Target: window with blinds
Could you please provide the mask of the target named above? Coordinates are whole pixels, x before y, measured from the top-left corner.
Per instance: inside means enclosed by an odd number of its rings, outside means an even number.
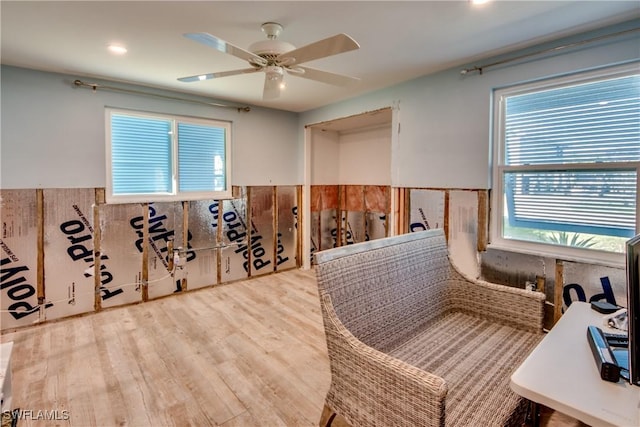
[[[494,146],[494,185],[502,196],[496,198],[494,238],[503,243],[507,240],[518,241],[615,253],[623,253],[625,240],[638,233],[638,188],[640,157],[640,76],[636,66],[561,79],[496,91],[496,128]]]
[[[118,203],[190,200],[213,198],[217,199],[229,197],[231,192],[229,180],[229,157],[230,123],[210,120],[138,113],[107,109],[107,203]]]

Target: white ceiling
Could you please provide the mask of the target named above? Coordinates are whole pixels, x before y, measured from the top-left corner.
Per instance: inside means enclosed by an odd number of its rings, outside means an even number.
[[[302,112],[427,74],[541,42],[640,17],[639,1],[498,1],[475,7],[468,1],[297,1],[281,2],[259,1],[66,1],[1,1],[1,59],[3,64],[89,77],[129,82],[191,93],[231,102]],[[262,101],[263,73],[255,73],[192,83],[177,82],[177,77],[246,68],[244,60],[214,50],[181,36],[187,32],[207,32],[244,49],[254,42],[265,39],[260,27],[266,21],[276,21],[285,27],[280,39],[299,47],[339,33],[347,33],[361,45],[360,49],[307,63],[313,68],[358,77],[361,81],[347,89],[292,76],[286,76],[287,89],[279,99]],[[107,51],[107,44],[116,42],[126,45],[128,52],[125,56],[114,56]]]

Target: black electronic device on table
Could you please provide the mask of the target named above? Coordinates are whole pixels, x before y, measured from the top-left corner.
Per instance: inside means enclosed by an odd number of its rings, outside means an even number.
[[[610,314],[620,310],[621,307],[618,306],[605,301],[595,301],[591,302],[591,308],[596,311],[603,314]]]
[[[640,386],[640,233],[626,242],[625,246],[626,254],[626,269],[628,332],[629,341],[628,352],[629,382],[634,385]]]
[[[630,380],[629,371],[629,359],[628,355],[629,349],[629,342],[628,335],[605,333],[599,328],[593,325],[588,327],[587,332],[588,341],[601,378],[606,381],[617,382],[622,378],[628,381]]]

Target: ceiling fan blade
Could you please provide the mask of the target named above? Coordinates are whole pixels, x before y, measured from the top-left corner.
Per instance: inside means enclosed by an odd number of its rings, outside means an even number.
[[[356,41],[346,34],[339,34],[334,36],[312,43],[282,54],[277,57],[277,61],[285,65],[295,65],[321,58],[330,56],[350,51],[360,47]]]
[[[195,41],[215,49],[221,52],[230,54],[253,64],[260,65],[266,65],[267,61],[261,57],[207,33],[201,32],[199,33],[186,33],[184,36]]]
[[[179,81],[186,82],[192,82],[224,77],[242,74],[246,74],[261,71],[261,68],[246,68],[248,69],[243,69],[227,71],[223,72],[211,73],[197,75],[185,77],[178,78]]]
[[[359,81],[359,78],[338,74],[320,70],[312,68],[299,66],[300,67],[294,67],[303,71],[302,73],[297,72],[291,73],[293,75],[334,85],[341,86],[345,86]]]

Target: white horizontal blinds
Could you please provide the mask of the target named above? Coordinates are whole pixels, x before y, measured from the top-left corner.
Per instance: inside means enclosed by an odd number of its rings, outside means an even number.
[[[610,171],[509,172],[504,173],[507,208],[510,224],[514,226],[549,230],[578,232],[623,237],[630,237],[635,234],[636,190],[636,170],[622,171]]]
[[[172,124],[170,120],[112,113],[111,120],[112,190],[114,195],[163,193],[172,193],[172,151],[171,128]]]
[[[183,192],[202,191],[222,191],[226,190],[225,161],[225,129],[220,127],[178,122],[178,138],[179,190]]]
[[[506,97],[505,102],[505,164],[511,168],[503,176],[509,222],[512,226],[628,237],[635,235],[637,172],[633,166],[624,171],[624,163],[640,161],[640,76],[634,75]],[[527,167],[549,165],[544,171],[535,171]],[[585,170],[585,164],[599,164],[596,170]]]
[[[506,101],[505,134],[505,165],[518,165],[634,161],[640,161],[640,76],[635,75],[507,97]]]

